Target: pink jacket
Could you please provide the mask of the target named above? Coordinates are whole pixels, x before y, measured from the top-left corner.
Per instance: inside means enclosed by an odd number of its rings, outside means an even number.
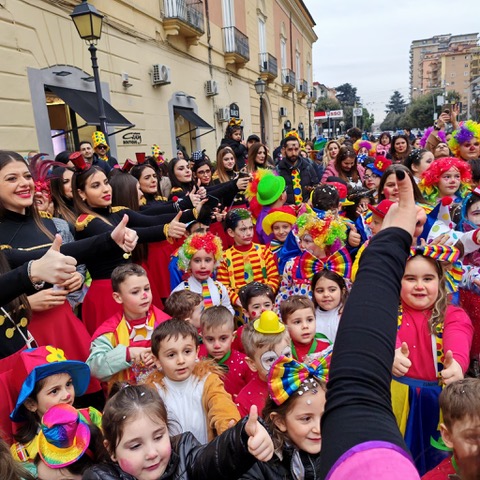
[[[323,174],[321,182],[325,182],[328,177],[333,176],[339,177],[338,171],[335,167],[335,161],[333,160],[331,161],[330,161]],[[363,166],[359,165],[357,165],[357,169],[361,180],[363,183],[364,170]]]

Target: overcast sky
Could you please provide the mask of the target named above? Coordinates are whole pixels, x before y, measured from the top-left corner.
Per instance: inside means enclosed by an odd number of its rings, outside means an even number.
[[[391,2],[383,0],[367,0],[363,2],[348,0],[327,1],[323,0],[303,0],[316,23],[315,29],[318,39],[313,48],[313,80],[334,88],[344,83],[350,83],[356,88],[364,106],[375,114],[375,125],[385,118],[385,105],[395,89],[399,90],[408,102],[409,86],[409,49],[412,41],[441,34],[460,34],[480,32],[480,0],[403,0]]]

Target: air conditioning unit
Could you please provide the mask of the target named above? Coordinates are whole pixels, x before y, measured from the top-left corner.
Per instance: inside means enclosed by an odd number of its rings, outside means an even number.
[[[285,107],[280,107],[279,110],[279,116],[282,117],[286,117],[288,114],[287,108]]]
[[[168,66],[161,64],[154,64],[151,74],[152,85],[163,85],[171,83],[171,76],[170,69]]]
[[[209,80],[205,82],[205,92],[206,96],[214,96],[218,94],[218,85],[217,81],[213,80]]]
[[[218,121],[222,123],[224,122],[228,122],[230,119],[230,111],[229,107],[223,107],[225,108],[220,108],[217,112]]]

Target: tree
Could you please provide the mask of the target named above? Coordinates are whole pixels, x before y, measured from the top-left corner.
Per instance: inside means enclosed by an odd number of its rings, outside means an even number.
[[[325,97],[319,99],[316,105],[315,111],[324,111],[337,110],[341,109],[341,104],[335,99],[329,97]]]
[[[355,104],[360,102],[360,98],[357,95],[357,88],[352,86],[350,83],[345,83],[335,88],[337,100],[344,106],[355,106]]]
[[[414,128],[427,128],[433,124],[433,115],[436,110],[436,94],[426,94],[428,95],[423,95],[412,101],[405,113],[404,124],[402,126],[408,126]]]
[[[398,129],[399,122],[400,118],[402,115],[398,113],[392,111],[387,114],[387,115],[383,121],[380,125],[380,130],[385,131],[394,131]]]
[[[387,114],[391,112],[398,114],[404,112],[406,108],[407,105],[402,95],[399,91],[395,90],[391,97],[390,98],[389,103],[386,104],[386,109],[385,111]]]

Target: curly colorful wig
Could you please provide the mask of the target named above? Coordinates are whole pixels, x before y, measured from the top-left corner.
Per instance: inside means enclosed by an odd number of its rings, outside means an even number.
[[[361,148],[365,148],[369,151],[367,155],[371,157],[375,157],[376,149],[375,145],[370,142],[365,140],[359,139],[353,144],[353,148],[357,154],[360,150]]]
[[[291,130],[285,135],[284,140],[285,140],[291,137],[295,138],[298,140],[300,147],[301,148],[305,148],[305,143],[301,138],[296,130]]]
[[[442,175],[453,167],[460,172],[461,183],[459,188],[456,193],[457,200],[460,201],[466,196],[470,189],[470,183],[472,179],[471,168],[467,162],[453,157],[444,157],[434,161],[427,170],[423,173],[421,182],[419,183],[419,187],[426,200],[433,204],[437,202],[439,194],[438,184]]]
[[[421,139],[420,140],[420,144],[422,148],[425,148],[427,141],[428,138],[434,129],[434,127],[430,125],[425,131]],[[443,143],[447,143],[446,139],[445,132],[441,130],[438,131],[438,136]]]
[[[178,250],[178,265],[180,269],[187,271],[189,267],[190,262],[195,254],[202,249],[213,256],[216,264],[222,259],[223,255],[222,243],[219,237],[211,233],[207,232],[208,233],[196,233],[189,236]]]
[[[480,141],[480,124],[471,120],[467,121],[462,123],[459,128],[452,133],[452,136],[448,142],[448,146],[453,154],[458,157],[459,153],[459,147],[464,143],[475,138]]]
[[[327,214],[320,218],[316,213],[305,213],[298,217],[294,230],[298,237],[302,237],[307,234],[311,235],[314,242],[319,248],[331,247],[340,248],[347,237],[347,230],[346,226],[342,221],[337,219],[333,214]]]

